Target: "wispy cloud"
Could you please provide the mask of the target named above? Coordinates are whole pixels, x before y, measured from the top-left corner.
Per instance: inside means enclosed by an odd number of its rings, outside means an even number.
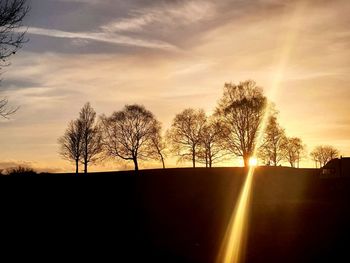
[[[32,165],[32,163],[31,162],[23,161],[12,160],[8,160],[6,161],[1,161],[0,164],[0,170],[12,168],[20,166],[25,167],[31,167]]]
[[[199,22],[210,18],[214,16],[215,10],[214,5],[209,2],[204,1],[192,0],[193,1],[163,3],[152,7],[142,8],[138,8],[128,11],[128,17],[120,18],[99,26],[97,30],[93,31],[73,32],[47,28],[37,27],[29,27],[28,32],[30,34],[61,38],[73,39],[73,44],[86,44],[87,41],[96,41],[119,45],[130,46],[175,51],[179,49],[174,44],[161,40],[155,39],[154,35],[146,38],[147,32],[154,32],[162,26],[167,26],[168,28],[179,27]],[[127,36],[121,32],[125,33],[132,32],[137,32],[141,34],[131,36]],[[94,1],[81,0],[79,2],[94,3]]]
[[[168,4],[150,8],[145,8],[131,11],[128,18],[121,18],[111,22],[101,27],[103,31],[110,32],[135,31],[141,30],[145,27],[152,24],[173,25],[179,26],[199,22],[199,21],[213,17],[215,12],[214,5],[209,2],[197,1],[189,1],[182,3]]]
[[[99,0],[60,0],[58,1],[65,2],[76,2],[90,4],[96,4],[100,2]]]
[[[157,40],[149,40],[129,37],[121,35],[115,33],[101,32],[98,33],[94,32],[70,32],[58,30],[41,28],[36,27],[32,27],[28,29],[28,33],[30,34],[46,36],[59,38],[80,39],[90,40],[109,43],[114,44],[132,46],[142,47],[147,48],[162,49],[164,50],[175,51],[179,49],[176,46],[166,42]],[[18,30],[23,30],[22,28]]]

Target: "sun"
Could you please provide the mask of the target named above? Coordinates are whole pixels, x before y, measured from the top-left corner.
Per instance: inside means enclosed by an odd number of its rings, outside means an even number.
[[[254,167],[258,165],[258,159],[255,157],[251,157],[249,160],[249,166]]]

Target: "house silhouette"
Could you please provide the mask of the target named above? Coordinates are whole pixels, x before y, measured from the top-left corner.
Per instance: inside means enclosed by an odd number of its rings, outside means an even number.
[[[326,164],[326,165],[322,167],[321,172],[321,177],[324,178],[329,178],[338,177],[336,178],[343,177],[350,177],[350,157],[342,157],[342,156],[339,158],[333,159]]]

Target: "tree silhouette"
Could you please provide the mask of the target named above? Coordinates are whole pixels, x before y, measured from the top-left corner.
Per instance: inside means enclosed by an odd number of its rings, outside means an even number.
[[[10,107],[8,104],[8,100],[5,98],[1,99],[0,100],[0,116],[6,119],[7,119],[18,110],[18,107]]]
[[[19,167],[10,168],[5,170],[4,174],[6,174],[8,176],[36,176],[37,174],[37,173],[34,169],[30,167],[18,166]]]
[[[25,31],[17,30],[22,27],[22,22],[29,10],[29,8],[26,4],[26,0],[2,0],[0,3],[0,58],[2,66],[7,65],[6,61],[11,55],[15,54],[17,50],[21,48],[26,41],[25,36]]]
[[[189,160],[192,161],[193,168],[197,167],[196,166],[196,162],[197,152],[199,149],[201,141],[202,131],[206,122],[206,116],[203,110],[197,110],[189,108],[176,115],[173,121],[170,129],[167,134],[167,137],[172,147],[172,151],[175,155],[179,156],[179,161]]]
[[[8,58],[14,54],[15,54],[17,50],[21,48],[23,44],[26,40],[24,36],[25,32],[24,31],[20,32],[18,29],[22,26],[22,22],[29,10],[29,8],[26,4],[26,0],[1,0],[0,5],[0,71],[2,67],[9,65],[8,64]],[[18,110],[17,108],[10,107],[6,98],[2,98],[4,99],[0,99],[0,117],[7,118]]]
[[[134,162],[135,171],[138,171],[139,167],[138,160],[154,159],[155,157],[154,153],[157,152],[155,141],[156,140],[160,139],[160,123],[155,119],[154,115],[143,106],[135,104],[133,105],[126,105],[123,110],[113,113],[110,117],[102,116],[101,119],[103,130],[103,138],[106,155],[110,157],[115,157]],[[158,141],[158,145],[161,149],[160,141]]]
[[[302,141],[300,138],[296,137],[287,137],[283,146],[284,153],[285,157],[285,160],[288,161],[292,168],[293,167],[299,167],[300,160],[302,159],[305,151],[305,145],[303,145]]]
[[[223,122],[229,131],[226,142],[227,149],[235,155],[243,158],[245,166],[249,166],[249,160],[252,155],[256,145],[256,140],[267,103],[267,100],[261,88],[257,87],[254,81],[249,80],[239,83],[238,85],[231,83],[226,83],[224,87],[224,92],[222,97],[216,110],[216,114],[220,116]]]
[[[316,163],[316,169],[318,163],[320,166],[321,167],[326,165],[329,161],[338,157],[339,155],[339,151],[334,147],[330,145],[321,145],[316,147],[315,147],[313,151],[310,154],[310,155]]]
[[[82,151],[80,161],[84,166],[84,173],[87,174],[88,170],[88,165],[91,163],[96,163],[101,157],[101,153],[103,149],[102,146],[102,139],[101,130],[99,126],[95,123],[96,117],[96,113],[92,107],[90,103],[86,103],[83,107],[80,112],[78,121],[81,122],[82,136]]]
[[[70,122],[64,135],[60,138],[59,138],[58,142],[60,146],[60,150],[59,152],[61,156],[65,159],[69,161],[73,161],[75,164],[76,169],[76,173],[78,176],[79,170],[79,163],[82,156],[83,150],[82,135],[83,137],[83,126],[81,121],[80,120],[76,120]]]
[[[269,117],[267,126],[266,127],[265,133],[262,144],[259,148],[258,154],[259,158],[263,159],[266,164],[277,166],[285,157],[285,151],[284,146],[286,142],[286,137],[284,129],[280,127],[279,122],[278,124],[276,113],[275,113]]]
[[[204,163],[206,166],[211,168],[214,164],[219,162],[223,160],[228,153],[225,147],[225,139],[227,134],[227,130],[224,126],[219,119],[213,116],[208,118],[202,130],[201,135],[200,142],[200,146],[199,150],[197,154],[199,162]]]
[[[164,139],[161,135],[161,127],[160,123],[156,123],[155,126],[155,131],[151,139],[152,139],[153,147],[150,148],[151,152],[150,151],[150,156],[154,156],[156,158],[154,159],[158,159],[161,161],[163,169],[165,169],[166,148],[166,143]]]

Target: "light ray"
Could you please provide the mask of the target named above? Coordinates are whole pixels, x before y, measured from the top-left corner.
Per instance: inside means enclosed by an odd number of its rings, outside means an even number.
[[[217,262],[220,263],[238,263],[242,261],[244,253],[245,242],[247,237],[248,219],[249,209],[252,187],[253,177],[256,167],[250,166],[245,181],[233,214],[232,215],[219,254]],[[306,7],[306,1],[300,1],[296,6],[292,16],[288,22],[290,29],[282,45],[282,49],[277,62],[277,70],[272,80],[271,87],[268,96],[271,100],[274,98],[281,85],[281,81],[285,72],[290,57],[294,46],[295,46],[301,24],[302,15]],[[263,137],[264,132],[266,128],[267,122],[270,115],[270,110],[268,106],[263,117],[260,127],[260,131],[258,136],[256,145],[259,145]],[[255,147],[253,156],[256,156],[258,148]]]

